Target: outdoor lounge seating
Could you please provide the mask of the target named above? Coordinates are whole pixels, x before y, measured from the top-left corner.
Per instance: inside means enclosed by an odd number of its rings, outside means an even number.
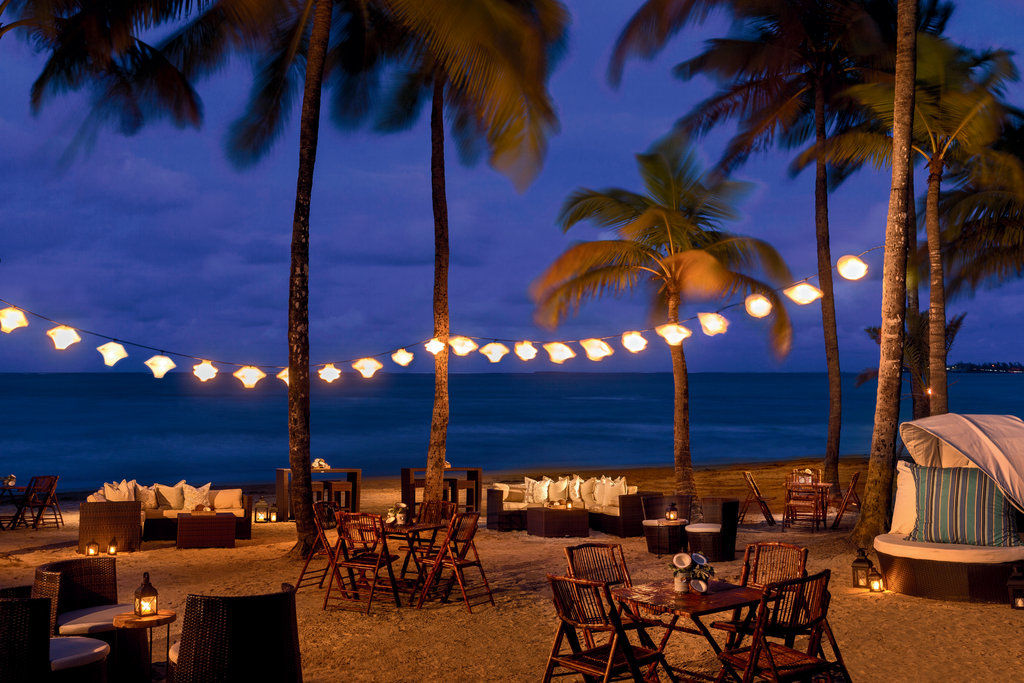
[[[712,561],[732,561],[735,556],[735,547],[738,519],[739,499],[717,497],[705,497],[700,499],[705,520],[701,523],[688,524],[685,528],[690,552],[699,552]]]

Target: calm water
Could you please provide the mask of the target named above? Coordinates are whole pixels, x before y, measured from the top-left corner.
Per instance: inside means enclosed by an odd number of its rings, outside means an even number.
[[[179,372],[159,381],[142,374],[0,374],[0,474],[13,472],[25,480],[34,473],[60,473],[62,489],[85,489],[125,476],[143,481],[271,482],[274,468],[287,465],[286,397],[283,385],[269,378],[253,391],[242,390],[232,377],[220,377],[204,385]],[[663,465],[671,463],[672,380],[670,374],[541,374],[458,374],[451,377],[451,418],[448,447],[450,462],[494,471],[541,466],[554,470],[610,465]],[[700,373],[691,376],[692,455],[697,463],[779,459],[823,453],[827,413],[826,381],[823,374],[756,374]],[[425,460],[433,387],[431,374],[378,374],[371,382],[349,377],[331,386],[316,384],[312,405],[313,455],[339,467],[361,467],[366,474],[396,474],[401,466],[420,466]],[[951,375],[951,409],[960,412],[1024,414],[1024,375],[971,375]],[[852,375],[845,378],[843,454],[867,453],[876,391],[873,383],[855,389]]]

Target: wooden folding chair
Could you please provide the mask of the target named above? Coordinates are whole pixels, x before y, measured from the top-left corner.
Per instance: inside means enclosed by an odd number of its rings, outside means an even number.
[[[860,471],[856,471],[853,475],[847,490],[841,497],[834,497],[830,502],[837,510],[832,526],[833,529],[838,529],[843,516],[848,509],[855,509],[859,511],[861,506],[859,498],[856,491],[856,487],[860,476]]]
[[[480,516],[479,512],[458,513],[453,516],[444,540],[441,545],[426,552],[418,550],[420,567],[430,567],[425,579],[416,608],[422,608],[428,594],[440,580],[445,569],[451,572],[442,594],[442,602],[447,602],[455,583],[458,583],[467,610],[472,614],[472,606],[467,589],[465,570],[471,567],[477,568],[482,578],[483,586],[490,604],[494,605],[493,597],[474,542]]]
[[[377,514],[338,512],[340,532],[339,554],[336,554],[335,570],[329,579],[324,604],[326,609],[333,589],[340,594],[334,599],[339,601],[339,607],[351,602],[361,606],[365,600],[365,613],[369,614],[378,586],[390,588],[396,606],[401,606],[397,583],[392,564],[399,557],[388,552],[382,517]],[[386,577],[381,576],[382,571],[386,571]]]
[[[743,475],[748,487],[748,494],[742,506],[738,519],[738,523],[743,523],[747,511],[751,503],[756,501],[766,522],[770,526],[775,526],[775,520],[773,515],[766,500],[761,493],[750,471],[744,471]]]
[[[52,526],[59,529],[63,524],[63,520],[56,494],[56,488],[59,477],[55,475],[45,475],[32,477],[15,511],[8,528],[13,529],[21,525],[30,526],[26,515],[30,511],[35,511],[32,520],[31,528],[38,529],[41,522],[43,527]],[[45,515],[48,510],[50,519],[46,519]]]
[[[599,679],[606,682],[617,676],[628,675],[635,681],[658,680],[654,669],[660,664],[671,681],[677,681],[676,676],[665,660],[663,652],[664,640],[661,646],[655,646],[647,639],[648,644],[632,644],[611,596],[608,583],[548,575],[556,611],[560,621],[543,678],[544,683],[551,681],[555,669],[560,667],[582,675],[585,680]],[[578,630],[588,633],[608,633],[608,640],[602,644],[581,646]],[[563,652],[563,644],[568,640],[569,650]],[[646,676],[642,671],[642,667],[650,667]]]
[[[327,532],[338,527],[337,516],[341,506],[335,501],[318,501],[313,504],[313,516],[317,534],[312,550],[306,560],[295,586],[296,590],[316,582],[318,588],[322,588],[325,579],[331,574],[337,571],[336,562],[338,547],[341,542],[340,531],[336,541],[332,543],[328,537]],[[325,564],[322,570],[315,570],[307,577],[308,567],[315,558],[324,558]]]

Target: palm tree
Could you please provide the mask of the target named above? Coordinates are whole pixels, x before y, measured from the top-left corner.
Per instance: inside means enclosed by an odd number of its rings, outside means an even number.
[[[703,171],[684,138],[675,134],[655,143],[647,152],[636,156],[644,187],[644,194],[616,188],[602,190],[578,189],[569,196],[560,213],[559,222],[564,232],[580,222],[589,221],[600,229],[613,231],[617,238],[580,242],[570,247],[548,267],[531,288],[539,322],[552,327],[587,300],[608,294],[619,295],[643,287],[652,296],[652,318],[678,324],[681,306],[697,300],[726,298],[741,292],[759,293],[771,300],[773,321],[769,332],[772,348],[781,356],[789,351],[792,331],[787,312],[773,286],[791,282],[790,272],[777,252],[766,242],[722,231],[721,223],[738,217],[735,206],[746,185]],[[683,345],[670,346],[674,379],[673,448],[676,490],[682,494],[697,495],[690,454],[688,375]],[[756,273],[763,273],[769,282],[758,279]]]
[[[905,320],[907,259],[907,235],[914,227],[909,224],[908,208],[911,198],[908,192],[909,178],[912,171],[911,152],[915,104],[917,21],[917,0],[898,0],[892,136],[892,177],[885,236],[878,384],[869,465],[861,514],[851,535],[853,541],[865,547],[884,529],[889,509],[899,416],[899,400],[902,386],[903,336]]]
[[[519,86],[527,86],[519,93],[489,92],[476,95],[451,79],[427,45],[420,45],[407,59],[408,63],[384,109],[378,128],[385,131],[404,129],[413,124],[425,100],[430,100],[431,180],[435,250],[433,304],[434,337],[446,345],[434,357],[435,383],[424,492],[424,500],[441,499],[449,417],[448,344],[450,323],[448,298],[449,234],[445,168],[445,110],[449,115],[454,135],[464,161],[473,161],[481,144],[489,151],[492,165],[510,174],[517,185],[524,185],[540,167],[546,147],[546,138],[558,123],[545,86],[551,59],[560,52],[565,42],[568,18],[565,8],[559,0],[531,0],[524,2],[489,0],[494,2],[498,11],[509,10],[509,29],[494,37],[497,42],[521,34],[534,35],[544,47],[545,62],[529,63],[539,55],[520,50],[523,71],[535,73],[535,78],[520,80]],[[496,105],[507,108],[502,117],[488,117],[487,109]],[[494,63],[481,61],[472,68],[487,71],[495,67]]]

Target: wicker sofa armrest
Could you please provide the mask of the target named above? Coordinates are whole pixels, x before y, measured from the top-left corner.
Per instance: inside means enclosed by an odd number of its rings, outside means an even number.
[[[95,542],[105,549],[110,540],[116,540],[119,552],[132,552],[140,549],[142,530],[142,510],[140,501],[107,501],[105,502],[83,502],[80,506],[79,536],[77,552],[85,555],[87,543]]]
[[[644,518],[643,505],[643,498],[660,494],[653,492],[639,492],[632,494],[623,494],[619,496],[619,516],[617,534],[623,537],[639,536],[643,534],[642,522]]]
[[[253,505],[252,496],[248,495],[243,495],[243,506],[244,512],[243,516],[236,519],[236,528],[235,535],[236,539],[248,540],[252,538],[252,509]]]
[[[503,491],[495,488],[490,488],[486,490],[486,498],[487,514],[486,519],[488,528],[493,529],[498,527],[500,514],[503,510],[504,506],[503,501]]]

